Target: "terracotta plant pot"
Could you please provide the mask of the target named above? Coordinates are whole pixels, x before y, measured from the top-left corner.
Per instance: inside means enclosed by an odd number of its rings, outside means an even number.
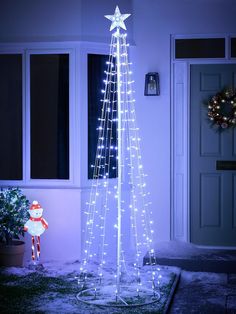
[[[5,267],[15,266],[22,267],[23,265],[23,259],[25,248],[25,243],[22,241],[14,241],[13,240],[12,245],[7,245],[0,243],[0,266],[7,266]]]

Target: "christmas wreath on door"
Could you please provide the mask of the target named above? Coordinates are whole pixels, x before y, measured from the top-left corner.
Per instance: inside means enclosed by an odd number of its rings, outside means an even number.
[[[218,127],[222,129],[226,129],[230,127],[235,127],[236,125],[236,90],[229,89],[218,93],[212,97],[211,98],[208,102],[208,116],[210,120],[211,120],[213,125],[217,125]]]

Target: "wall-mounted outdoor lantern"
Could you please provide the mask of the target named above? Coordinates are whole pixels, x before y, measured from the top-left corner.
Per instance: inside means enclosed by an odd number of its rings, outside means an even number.
[[[145,86],[144,95],[147,96],[155,96],[160,95],[159,77],[159,74],[156,72],[150,72],[145,75]]]

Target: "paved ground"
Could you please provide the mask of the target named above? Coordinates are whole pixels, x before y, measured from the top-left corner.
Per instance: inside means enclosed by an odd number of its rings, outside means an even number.
[[[230,274],[199,272],[182,271],[179,284],[173,299],[168,314],[188,314],[192,313],[203,314],[236,314],[236,274]]]
[[[174,241],[158,242],[156,253],[157,263],[161,265],[175,266],[182,269],[180,279],[169,309],[169,314],[189,314],[193,313],[200,314],[236,314],[236,252],[235,248],[225,249],[210,247],[200,247],[190,243]]]

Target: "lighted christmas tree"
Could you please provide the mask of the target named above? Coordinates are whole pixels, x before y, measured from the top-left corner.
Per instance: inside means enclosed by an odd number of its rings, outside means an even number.
[[[140,149],[140,143],[139,130],[136,124],[135,104],[132,75],[128,58],[128,45],[126,41],[127,35],[123,30],[127,30],[123,21],[131,14],[121,14],[117,6],[114,15],[106,15],[105,17],[112,21],[110,31],[115,30],[111,38],[109,58],[105,75],[101,113],[98,129],[98,140],[95,163],[91,166],[93,170],[93,177],[91,189],[86,211],[87,218],[84,233],[84,239],[83,260],[81,268],[81,278],[86,282],[94,269],[94,265],[97,265],[96,274],[93,281],[93,287],[88,290],[93,290],[93,299],[99,299],[103,285],[103,280],[107,265],[113,265],[114,272],[111,278],[111,283],[114,290],[109,290],[115,298],[115,302],[129,306],[122,294],[124,284],[129,282],[129,287],[133,285],[133,293],[139,297],[148,282],[150,291],[156,302],[158,296],[157,287],[160,280],[159,270],[156,266],[153,244],[153,224],[150,207],[149,194],[146,190],[146,185]],[[149,258],[147,264],[150,265],[146,273],[150,278],[145,277],[145,285],[142,277],[143,259],[146,254]],[[113,179],[109,177],[113,171]],[[84,297],[82,292],[78,298]],[[114,170],[116,174],[114,179]]]

